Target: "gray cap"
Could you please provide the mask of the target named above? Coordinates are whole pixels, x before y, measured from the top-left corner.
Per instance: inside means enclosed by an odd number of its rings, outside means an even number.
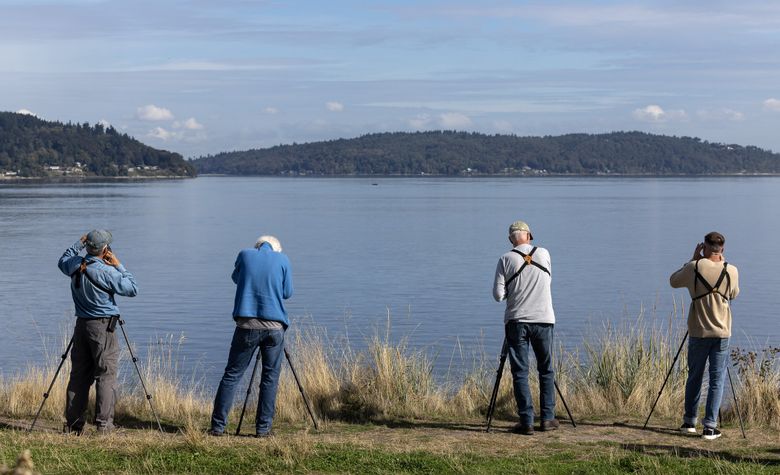
[[[107,230],[92,230],[87,234],[87,238],[85,244],[88,251],[93,251],[98,252],[106,246],[111,244],[112,240],[112,233]]]

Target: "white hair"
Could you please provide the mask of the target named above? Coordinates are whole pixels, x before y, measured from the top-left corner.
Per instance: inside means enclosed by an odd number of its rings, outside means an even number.
[[[261,235],[257,240],[255,244],[255,248],[260,248],[264,243],[268,243],[271,247],[273,251],[278,252],[282,252],[282,247],[280,241],[276,237],[269,235]]]

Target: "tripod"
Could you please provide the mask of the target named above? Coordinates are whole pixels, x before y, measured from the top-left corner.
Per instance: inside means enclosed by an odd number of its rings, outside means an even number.
[[[319,430],[318,425],[305,392],[293,365],[290,355],[286,348],[283,348],[284,354],[293,375],[298,388],[302,396],[304,403],[313,423],[315,430]],[[258,348],[257,353],[256,362],[252,372],[246,394],[235,435],[239,435],[249,398],[253,385],[256,373],[261,360],[261,355],[260,348]]]
[[[687,330],[676,354],[654,403],[649,413],[643,426],[645,430],[649,421],[670,376],[678,359],[684,345],[689,335]],[[735,405],[735,407],[738,417],[743,438],[746,438],[743,422],[730,370],[728,364],[726,364],[726,369]]]
[[[496,380],[493,388],[490,402],[488,407],[486,432],[490,432],[493,415],[494,413],[501,380],[505,364],[509,350],[508,340],[505,337],[503,344],[500,357],[499,364],[496,376]],[[557,381],[554,380],[554,385],[558,395],[562,401],[573,427],[576,427],[576,423],[562,394],[557,384]]]
[[[116,324],[119,323],[126,344],[140,381],[146,398],[149,404],[156,421],[158,429],[163,432],[161,425],[154,406],[152,402],[152,396],[148,391],[137,363],[138,359],[134,354],[128,338],[124,328],[125,322],[118,316],[114,316],[109,323],[107,331],[113,332]],[[28,431],[31,432],[34,428],[45,404],[50,394],[51,390],[57,379],[65,360],[73,345],[74,337],[71,337],[65,351],[61,356],[61,360],[53,378],[47,390],[43,395],[44,398]]]

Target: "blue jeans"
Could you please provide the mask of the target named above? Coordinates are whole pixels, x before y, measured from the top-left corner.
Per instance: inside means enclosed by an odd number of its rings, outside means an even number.
[[[250,363],[255,350],[259,346],[259,355],[262,361],[262,369],[256,417],[256,434],[265,434],[270,432],[275,410],[275,403],[283,355],[284,341],[284,330],[251,330],[236,328],[233,336],[227,365],[216,394],[211,422],[211,431],[223,433],[227,425],[228,415],[233,402],[236,387]]]
[[[513,387],[521,425],[533,425],[534,417],[533,403],[528,383],[529,363],[529,343],[534,352],[539,376],[540,402],[540,417],[542,421],[547,421],[555,418],[555,404],[554,373],[552,360],[553,324],[541,324],[517,322],[507,322],[506,327],[506,334],[509,350],[509,358],[513,380]]]
[[[696,424],[703,376],[706,363],[709,359],[709,385],[706,404],[705,416],[702,421],[703,427],[716,428],[719,409],[725,384],[724,374],[728,356],[729,338],[704,338],[690,337],[688,349],[688,377],[686,382],[684,423],[694,425]]]

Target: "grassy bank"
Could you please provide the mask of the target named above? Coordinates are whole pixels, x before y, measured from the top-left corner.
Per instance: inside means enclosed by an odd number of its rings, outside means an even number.
[[[780,456],[777,452],[777,433],[751,429],[747,440],[739,438],[735,429],[727,431],[727,436],[713,443],[680,435],[671,430],[642,431],[637,426],[594,423],[581,424],[575,429],[565,426],[555,432],[526,437],[515,435],[507,431],[510,424],[501,422],[491,434],[482,433],[482,420],[443,422],[413,420],[398,420],[382,424],[352,424],[331,421],[327,429],[315,433],[300,425],[285,424],[271,439],[236,437],[211,438],[198,431],[184,431],[178,434],[167,434],[146,430],[129,430],[107,437],[88,434],[82,437],[68,436],[41,431],[31,434],[6,428],[0,430],[0,463],[11,465],[18,454],[29,448],[37,470],[45,474],[68,473],[337,473],[522,473],[549,474],[582,473],[602,474],[617,473],[720,473],[753,474],[776,473],[780,467]]]
[[[35,463],[45,473],[250,473],[254,472],[483,473],[518,471],[525,473],[715,472],[725,473],[775,473],[780,465],[777,447],[780,436],[780,371],[775,361],[778,348],[756,353],[734,350],[732,372],[749,439],[741,439],[729,390],[724,397],[723,425],[726,436],[713,444],[680,436],[676,431],[682,408],[686,363],[683,351],[647,431],[640,430],[682,338],[679,321],[671,320],[667,328],[653,328],[640,321],[622,328],[607,327],[585,343],[581,354],[558,350],[556,363],[558,383],[579,425],[576,430],[566,425],[559,431],[527,438],[508,433],[515,411],[508,370],[504,376],[496,410],[496,432],[488,435],[481,431],[496,368],[495,358],[475,358],[472,370],[465,377],[443,381],[432,376],[432,362],[422,353],[410,350],[404,342],[390,342],[388,331],[371,339],[362,351],[353,351],[347,344],[326,340],[324,332],[287,334],[297,369],[323,428],[313,433],[299,393],[288,369],[282,372],[274,439],[264,441],[247,438],[208,438],[203,433],[208,426],[212,394],[205,391],[195,375],[181,373],[177,365],[180,340],[172,338],[157,342],[140,363],[167,434],[147,430],[152,418],[125,354],[116,420],[127,430],[106,439],[90,436],[79,438],[59,435],[68,370],[67,361],[43,412],[40,429],[31,435],[21,431],[32,420],[55,368],[30,368],[22,374],[0,381],[0,465],[10,465],[23,449],[31,449]],[[243,431],[252,431],[253,403]],[[236,404],[229,431],[234,431],[240,404]],[[559,417],[566,419],[562,404],[558,404]]]
[[[288,340],[303,384],[319,418],[325,421],[377,421],[400,418],[418,418],[440,420],[457,420],[484,416],[495,376],[496,359],[474,359],[472,372],[458,380],[437,381],[432,374],[432,363],[425,354],[409,350],[404,342],[390,342],[387,334],[375,336],[362,351],[352,351],[348,345],[329,342],[322,332],[311,334],[289,333]],[[575,417],[609,419],[640,418],[648,412],[670,366],[683,334],[673,320],[665,329],[652,328],[640,321],[622,328],[605,327],[596,338],[587,340],[582,354],[558,349],[556,364],[558,384]],[[178,347],[183,341],[170,338],[156,343],[140,363],[158,411],[165,423],[175,427],[206,427],[213,397],[192,374],[181,374],[177,364]],[[749,427],[780,429],[780,369],[776,363],[779,349],[768,349],[761,353],[749,353],[735,348],[732,360],[732,373],[743,417]],[[15,419],[32,418],[55,369],[33,367],[17,376],[0,381],[0,415]],[[137,379],[125,356],[116,419],[127,422],[150,420],[147,402],[137,384]],[[686,374],[686,358],[683,350],[654,413],[657,418],[679,418],[682,409]],[[284,369],[280,383],[277,418],[281,422],[303,422],[308,417],[289,369]],[[69,361],[67,361],[42,414],[45,419],[59,420],[62,414]],[[506,368],[497,402],[496,418],[512,419],[516,408],[511,389],[511,376]],[[728,387],[724,395],[723,422],[727,424],[737,421],[731,393]],[[559,416],[566,416],[560,402],[557,407]],[[537,393],[535,379],[532,375],[533,394]],[[242,398],[245,392],[240,390],[237,397]]]

